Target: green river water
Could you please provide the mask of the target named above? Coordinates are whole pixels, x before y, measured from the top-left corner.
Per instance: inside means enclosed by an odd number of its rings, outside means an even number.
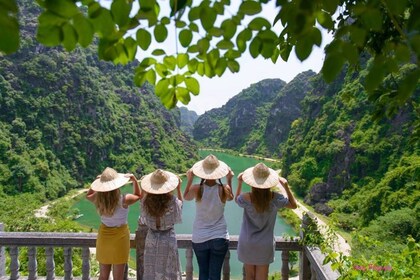
[[[233,181],[233,192],[235,193],[237,184],[236,177],[239,173],[261,161],[255,158],[235,156],[222,152],[208,151],[203,150],[199,152],[201,159],[211,153],[229,165],[235,174]],[[100,220],[95,210],[94,205],[85,199],[82,199],[74,205],[83,215],[76,221],[95,230],[99,227]],[[230,235],[238,235],[240,231],[243,209],[237,206],[234,201],[226,202],[225,211],[225,215]],[[192,231],[192,226],[195,215],[195,201],[184,201],[183,208],[183,222],[175,226],[176,233],[181,234],[190,234]],[[231,279],[239,279],[242,274],[242,264],[237,259],[236,251],[232,250],[230,259],[231,275]],[[134,233],[137,227],[137,222],[140,210],[137,203],[130,207],[128,219],[131,234]],[[275,235],[279,236],[288,235],[297,235],[291,227],[278,217],[275,228]],[[279,252],[276,252],[275,258],[275,262],[270,265],[270,273],[276,271],[280,271],[280,263],[281,257]],[[185,250],[180,250],[180,259],[183,271],[185,269]],[[128,185],[122,188],[122,192],[132,192],[132,186]],[[198,274],[198,266],[194,259],[194,274]],[[243,191],[249,191],[249,187],[244,183]],[[183,179],[183,189],[186,184],[185,176]],[[266,166],[270,166],[271,162],[265,161]],[[133,249],[132,256],[136,256]],[[227,181],[222,180],[224,184]]]

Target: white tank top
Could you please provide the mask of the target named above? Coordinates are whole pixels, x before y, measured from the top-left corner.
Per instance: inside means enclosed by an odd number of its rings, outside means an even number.
[[[106,216],[102,215],[101,218],[101,222],[108,227],[118,227],[127,224],[128,211],[128,207],[126,208],[122,207],[123,203],[124,196],[122,195],[121,194],[120,202],[112,216]]]
[[[224,216],[224,210],[225,204],[221,201],[219,193],[219,185],[217,184],[211,187],[210,187],[205,184],[203,186],[203,193],[201,201],[197,202],[196,200],[196,213],[195,220],[193,226],[192,238],[192,242],[196,243],[200,243],[208,241],[213,239],[220,238],[229,239],[229,233],[228,235],[227,225]]]

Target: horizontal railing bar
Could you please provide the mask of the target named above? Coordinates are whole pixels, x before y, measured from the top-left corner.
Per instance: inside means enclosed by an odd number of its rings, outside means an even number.
[[[65,246],[72,247],[96,247],[96,243],[97,233],[72,233],[50,232],[0,232],[0,245],[5,246],[5,245],[24,246],[42,246],[65,247]],[[298,241],[287,240],[281,237],[276,237],[276,250],[279,251],[285,250],[292,251],[301,251],[302,247]],[[178,248],[183,249],[192,247],[192,234],[176,234],[177,240]],[[229,249],[236,249],[238,244],[238,235],[230,235]],[[130,234],[130,248],[136,248],[135,239],[135,234]]]

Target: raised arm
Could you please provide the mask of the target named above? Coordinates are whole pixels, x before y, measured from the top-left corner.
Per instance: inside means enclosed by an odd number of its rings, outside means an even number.
[[[130,180],[133,184],[133,193],[131,194],[126,194],[125,199],[125,203],[128,205],[130,205],[142,198],[142,193],[139,186],[138,182],[136,178],[133,174],[126,174],[125,176],[130,178]]]
[[[89,189],[86,195],[86,198],[93,203],[94,203],[96,195],[96,192],[90,188]]]
[[[235,197],[235,198],[236,203],[239,196],[241,193],[242,184],[243,182],[242,177],[243,173],[240,173],[238,176],[238,184]]]
[[[179,181],[177,188],[177,196],[180,201],[183,201],[183,199],[181,191],[181,184],[182,182],[181,178],[178,177]]]
[[[288,185],[288,181],[284,178],[283,177],[279,177],[279,181],[281,185],[282,185],[286,192],[289,202],[285,207],[285,208],[296,209],[297,207],[297,203],[295,198],[290,190]]]
[[[226,200],[229,201],[233,200],[234,196],[233,197],[232,184],[232,179],[234,174],[232,170],[229,170],[229,172],[226,176],[227,180],[227,185],[224,186],[223,189],[225,193],[226,197]]]
[[[196,185],[192,185],[193,180],[194,176],[193,172],[191,169],[186,172],[188,182],[187,180],[187,182],[186,189],[185,187],[183,198],[186,200],[193,200],[196,196],[197,189]]]

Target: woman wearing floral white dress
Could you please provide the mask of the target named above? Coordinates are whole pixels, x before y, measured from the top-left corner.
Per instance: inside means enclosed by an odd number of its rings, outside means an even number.
[[[143,198],[141,201],[141,215],[138,223],[148,226],[148,230],[145,242],[144,259],[144,270],[143,279],[152,280],[181,280],[181,274],[177,244],[176,236],[174,226],[177,223],[181,223],[182,204],[181,185],[181,179],[173,173],[158,169],[157,170],[143,177],[140,182],[143,193]],[[177,197],[172,194],[173,189],[177,189]]]

